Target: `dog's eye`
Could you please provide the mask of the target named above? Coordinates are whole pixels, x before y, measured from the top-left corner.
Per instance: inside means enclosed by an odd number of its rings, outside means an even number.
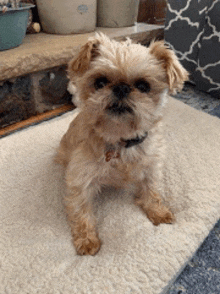
[[[95,89],[97,90],[102,88],[106,86],[109,82],[107,78],[105,77],[100,77],[96,79],[94,85]]]
[[[139,91],[143,93],[147,93],[151,90],[150,85],[147,81],[143,80],[139,80],[135,82],[135,86]]]

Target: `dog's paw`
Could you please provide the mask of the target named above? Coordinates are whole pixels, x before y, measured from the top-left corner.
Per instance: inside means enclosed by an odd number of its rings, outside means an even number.
[[[78,255],[94,255],[99,251],[101,246],[101,242],[99,238],[96,236],[92,236],[82,239],[78,239],[74,241],[74,245],[76,249]]]
[[[148,210],[147,211],[147,216],[152,223],[157,226],[158,225],[162,223],[171,224],[175,221],[175,217],[173,213],[169,211],[170,210],[166,207],[162,205],[161,205],[159,206],[158,206],[153,209],[152,208]]]

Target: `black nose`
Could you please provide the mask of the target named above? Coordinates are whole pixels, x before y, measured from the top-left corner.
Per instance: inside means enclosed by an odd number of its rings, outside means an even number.
[[[124,84],[119,84],[114,86],[113,88],[113,92],[115,96],[119,99],[122,99],[127,97],[131,91],[131,89],[128,85],[123,83]]]

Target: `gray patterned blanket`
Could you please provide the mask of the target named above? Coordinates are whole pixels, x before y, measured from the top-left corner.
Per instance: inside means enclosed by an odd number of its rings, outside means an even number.
[[[176,53],[183,65],[191,74],[191,81],[194,82],[199,89],[208,92],[213,96],[220,98],[220,0],[168,0],[168,8],[165,26],[165,41]]]

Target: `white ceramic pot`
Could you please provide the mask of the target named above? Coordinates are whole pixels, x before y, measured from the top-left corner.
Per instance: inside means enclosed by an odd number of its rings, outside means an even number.
[[[83,33],[90,32],[95,30],[96,20],[97,0],[36,0],[37,4],[38,11],[40,19],[44,32],[48,33],[61,34],[66,34]]]
[[[139,0],[98,0],[97,11],[97,26],[102,27],[123,27],[130,26],[134,25],[137,20],[139,4]]]

